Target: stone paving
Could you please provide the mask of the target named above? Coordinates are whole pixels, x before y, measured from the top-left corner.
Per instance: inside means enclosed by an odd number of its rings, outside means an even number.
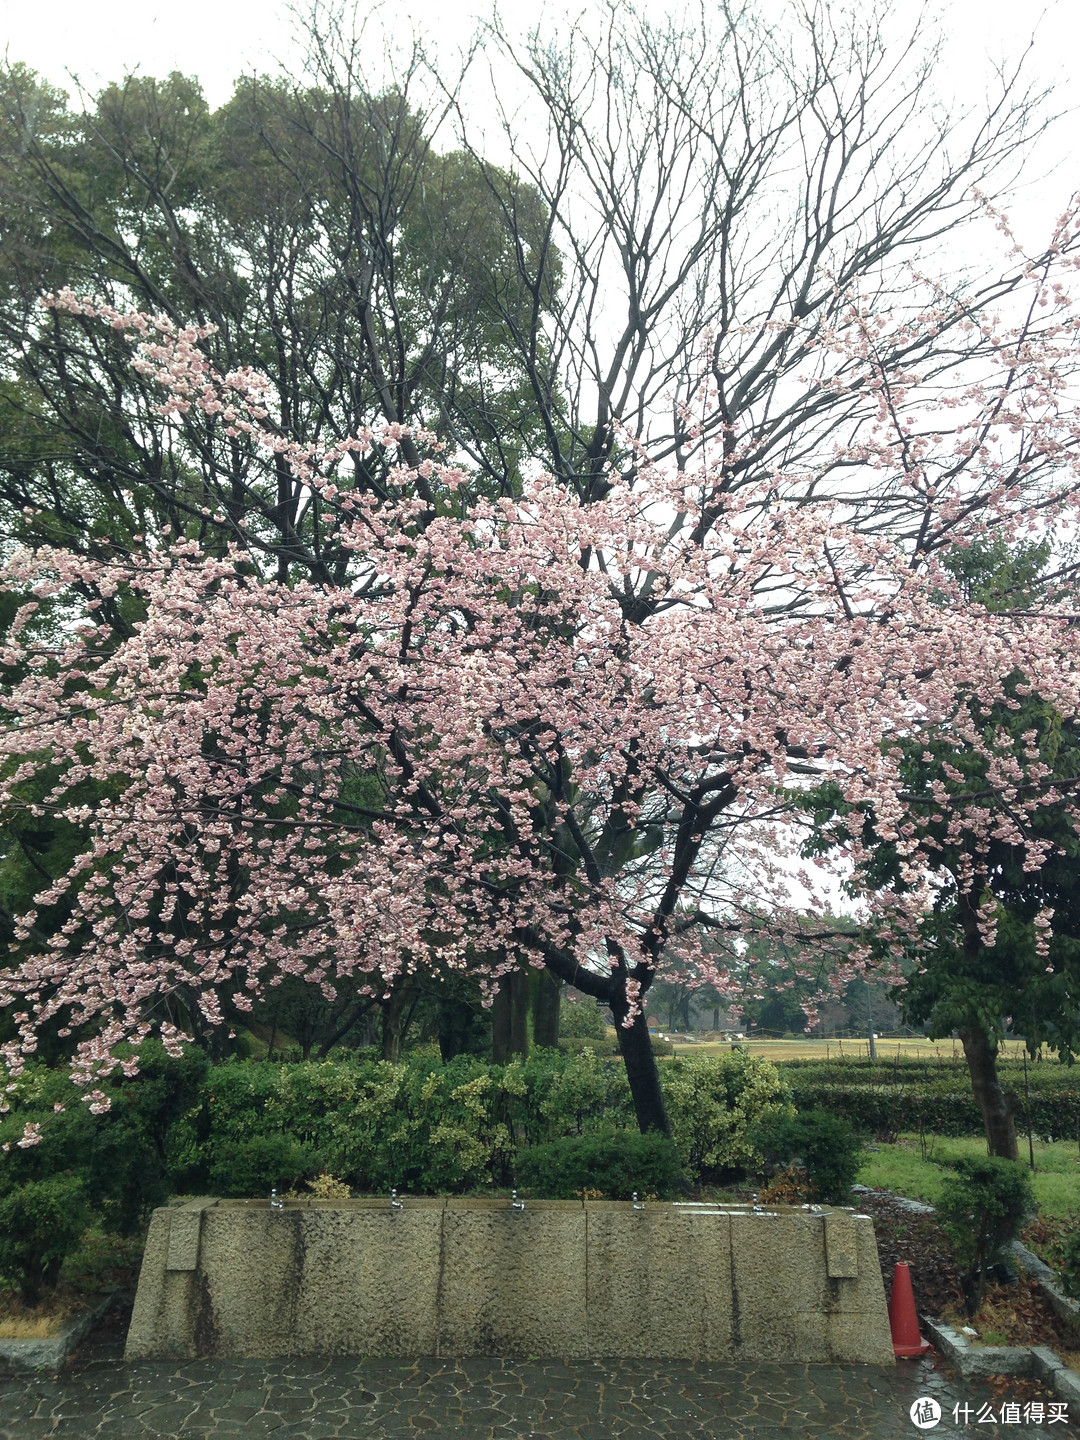
[[[0,1440],[173,1440],[260,1440],[415,1440],[422,1436],[463,1440],[752,1440],[911,1440],[919,1434],[1022,1437],[1075,1435],[1080,1415],[1058,1424],[996,1423],[978,1420],[979,1406],[990,1405],[1000,1421],[1002,1402],[1031,1400],[1036,1393],[1030,1384],[997,1394],[960,1381],[926,1361],[886,1367],[775,1365],[740,1366],[637,1361],[465,1360],[323,1360],[144,1362],[128,1365],[121,1358],[125,1316],[119,1315],[87,1344],[61,1375],[0,1375]],[[917,1429],[908,1416],[913,1400],[932,1396],[942,1408],[941,1422],[930,1431]],[[960,1403],[971,1407],[968,1423],[955,1424],[952,1407]]]

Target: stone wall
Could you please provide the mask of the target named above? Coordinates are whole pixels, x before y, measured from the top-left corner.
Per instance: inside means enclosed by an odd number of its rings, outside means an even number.
[[[649,1204],[636,1211],[629,1203],[529,1201],[521,1212],[504,1200],[408,1200],[397,1210],[385,1200],[291,1202],[273,1211],[266,1202],[202,1199],[154,1212],[127,1343],[127,1358],[264,1357],[289,1355],[638,1357],[721,1361],[734,1359],[890,1363],[894,1362],[872,1221],[846,1210],[814,1211],[783,1207],[756,1212],[737,1206]]]

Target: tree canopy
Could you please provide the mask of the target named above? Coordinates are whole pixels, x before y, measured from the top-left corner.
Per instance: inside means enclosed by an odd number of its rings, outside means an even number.
[[[951,728],[934,741],[899,736],[896,743],[904,779],[902,824],[882,825],[871,806],[833,805],[828,788],[816,797],[819,827],[809,849],[826,851],[840,834],[858,837],[860,860],[850,889],[900,897],[926,886],[926,903],[885,936],[886,945],[904,944],[909,958],[901,1000],[907,1017],[936,1036],[961,1035],[992,1153],[1017,1158],[1013,1103],[996,1078],[997,1043],[1011,1024],[1033,1053],[1043,1045],[1071,1064],[1080,1046],[1080,910],[1076,873],[1080,844],[1075,796],[1080,775],[1080,734],[1075,713],[1041,694],[1024,665],[1018,663],[995,696],[958,694],[959,714]],[[996,539],[956,550],[946,561],[966,597],[992,614],[1029,610],[1054,586],[1045,575],[1049,552],[1045,543],[1011,548]]]
[[[482,52],[517,66],[519,114],[503,92],[507,162],[496,167],[475,139],[465,79],[431,76],[416,53],[392,87],[369,91],[357,43],[313,20],[311,71],[294,83],[249,80],[216,115],[183,77],[110,86],[83,117],[16,66],[3,80],[11,121],[0,175],[17,242],[6,250],[0,495],[9,552],[5,583],[21,603],[9,630],[3,805],[13,824],[64,825],[72,844],[14,933],[19,966],[0,979],[18,1033],[4,1053],[16,1069],[46,1029],[72,1040],[89,1095],[121,1036],[215,1022],[285,976],[380,993],[424,967],[467,973],[491,996],[509,973],[540,965],[612,1007],[642,1128],[666,1126],[641,1004],[655,977],[680,968],[725,993],[726,953],[764,911],[793,940],[820,941],[791,898],[809,791],[831,783],[841,804],[872,815],[902,884],[869,887],[865,898],[891,964],[933,905],[936,880],[911,811],[909,757],[967,746],[995,804],[936,787],[929,819],[959,851],[998,842],[1051,856],[1032,819],[1048,799],[1072,828],[1076,794],[1033,753],[1019,761],[986,722],[1027,688],[1068,725],[1077,717],[1075,634],[1068,600],[1080,437],[1071,403],[1080,352],[1071,293],[1080,219],[1067,208],[1041,252],[1024,254],[986,194],[1041,124],[1036,98],[1009,74],[983,116],[926,125],[931,66],[924,47],[896,59],[878,28],[813,10],[786,34],[727,6],[695,27],[616,11],[519,48],[495,25]],[[1058,578],[1029,605],[991,609],[964,585],[949,557],[993,542],[1045,544]],[[941,240],[983,220],[1007,232],[1001,267],[966,276],[926,273]],[[866,837],[836,832],[840,874],[866,873]],[[850,948],[839,981],[871,962]]]

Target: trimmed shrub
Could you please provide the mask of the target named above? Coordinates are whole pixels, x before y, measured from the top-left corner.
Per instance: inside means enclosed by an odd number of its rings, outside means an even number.
[[[78,1176],[57,1175],[41,1180],[34,1180],[18,1186],[0,1198],[0,1275],[16,1286],[24,1303],[31,1306],[38,1302],[44,1289],[55,1286],[64,1260],[77,1249],[90,1220],[85,1184]]]
[[[712,1181],[727,1172],[751,1169],[761,1162],[752,1137],[753,1126],[764,1117],[791,1113],[787,1089],[774,1064],[741,1051],[715,1057],[680,1057],[662,1068],[661,1077],[665,1103],[676,1147],[688,1175]]]
[[[463,1055],[444,1065],[437,1057],[411,1055],[397,1065],[373,1059],[288,1065],[266,1062],[226,1063],[210,1073],[201,1110],[187,1115],[172,1141],[187,1163],[180,1181],[191,1191],[211,1184],[208,1168],[223,1143],[271,1133],[284,1134],[316,1153],[327,1170],[358,1191],[384,1192],[394,1186],[415,1193],[457,1193],[508,1183],[517,1149],[566,1135],[634,1124],[624,1066],[588,1051],[575,1057],[542,1050],[525,1061],[496,1066]]]
[[[957,1257],[964,1268],[965,1305],[969,1316],[975,1316],[981,1303],[987,1269],[999,1261],[1003,1247],[1016,1237],[1033,1204],[1029,1172],[1017,1162],[996,1157],[963,1158],[952,1165],[954,1173],[946,1178],[936,1210]]]
[[[830,1204],[843,1204],[848,1200],[858,1169],[862,1144],[849,1122],[825,1111],[809,1111],[791,1115],[776,1115],[765,1118],[754,1128],[753,1139],[768,1163],[784,1165],[797,1164],[806,1172],[816,1198]]]
[[[312,1150],[283,1135],[264,1135],[220,1144],[209,1172],[216,1190],[225,1196],[252,1197],[267,1195],[273,1187],[282,1192],[295,1188],[300,1181],[316,1174],[321,1169],[318,1157]]]
[[[144,1246],[144,1235],[126,1236],[100,1230],[93,1225],[83,1235],[77,1248],[65,1258],[59,1278],[59,1285],[72,1288],[86,1296],[119,1289],[134,1291],[137,1284]]]
[[[615,1047],[606,1038],[586,1037],[559,1037],[557,1048],[560,1053],[571,1055],[579,1055],[588,1050],[602,1056],[610,1055],[615,1051]]]
[[[160,1042],[147,1041],[138,1049],[140,1072],[129,1079],[120,1070],[99,1084],[112,1103],[109,1112],[94,1116],[73,1086],[65,1070],[32,1067],[21,1076],[8,1096],[11,1111],[0,1118],[0,1143],[9,1146],[0,1164],[0,1194],[60,1174],[76,1173],[84,1185],[86,1197],[108,1231],[132,1235],[153,1208],[165,1202],[172,1187],[170,1162],[177,1122],[199,1105],[209,1063],[203,1053],[189,1049],[180,1059],[168,1056]],[[27,1122],[40,1125],[41,1143],[21,1149],[17,1143]]]
[[[684,1181],[677,1151],[671,1141],[657,1132],[612,1131],[602,1134],[566,1138],[520,1151],[515,1168],[518,1183],[530,1195],[542,1198],[571,1199],[591,1193],[594,1197],[629,1199],[633,1193],[658,1199],[672,1199],[684,1189]]]
[[[574,1056],[547,1051],[498,1067],[463,1055],[446,1064],[428,1055],[411,1055],[397,1065],[370,1058],[288,1065],[272,1062],[230,1062],[213,1069],[204,1088],[202,1108],[188,1112],[169,1139],[178,1157],[175,1176],[190,1191],[216,1185],[209,1173],[223,1144],[269,1134],[282,1134],[317,1154],[324,1168],[359,1192],[384,1192],[393,1186],[414,1193],[458,1193],[508,1184],[519,1151],[569,1136],[637,1128],[623,1064],[589,1048]],[[786,1103],[786,1091],[773,1065],[738,1051],[718,1058],[678,1058],[661,1066],[661,1082],[679,1156],[689,1179],[746,1168],[756,1160],[748,1132],[758,1116]]]
[[[205,1057],[192,1050],[175,1062],[157,1044],[141,1048],[142,1072],[129,1080],[118,1073],[101,1084],[114,1101],[111,1112],[95,1117],[77,1097],[64,1073],[39,1067],[27,1071],[11,1096],[12,1112],[0,1118],[0,1144],[11,1143],[0,1161],[0,1192],[65,1171],[79,1174],[104,1226],[126,1234],[171,1193],[267,1194],[272,1185],[284,1190],[324,1169],[358,1192],[461,1193],[508,1184],[518,1151],[569,1136],[637,1129],[624,1066],[589,1046],[576,1056],[544,1051],[500,1067],[465,1055],[444,1064],[437,1052],[413,1053],[396,1065],[355,1053],[342,1060],[299,1063],[231,1060],[207,1070]],[[709,1178],[756,1163],[748,1132],[755,1119],[786,1102],[786,1089],[770,1062],[736,1051],[718,1058],[680,1057],[660,1065],[660,1077],[677,1149],[688,1179]],[[41,1122],[42,1144],[22,1150],[15,1145],[27,1120]]]
[[[559,1039],[590,1039],[603,1042],[606,1038],[606,1027],[603,1012],[598,1002],[590,997],[580,1000],[565,1000],[561,1003],[559,1011]]]
[[[893,1134],[920,1130],[945,1135],[965,1135],[982,1133],[982,1119],[972,1093],[969,1075],[963,1060],[918,1059],[905,1055],[893,1060],[885,1056],[872,1064],[865,1058],[781,1062],[781,1068],[798,1109],[827,1109],[850,1120],[857,1128],[872,1134]],[[1003,1086],[1018,1096],[1018,1122],[1029,1123],[1034,1134],[1050,1139],[1075,1139],[1077,1107],[1080,1102],[1080,1077],[1075,1067],[1046,1062],[1028,1067],[1027,1085],[1030,1098],[1025,1101],[1023,1071],[1015,1061],[1000,1059],[997,1068]]]

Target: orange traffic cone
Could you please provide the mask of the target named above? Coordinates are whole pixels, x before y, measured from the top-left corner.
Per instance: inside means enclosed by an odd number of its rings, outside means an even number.
[[[898,1262],[895,1268],[888,1310],[894,1353],[897,1358],[914,1358],[924,1354],[932,1347],[920,1335],[909,1265],[905,1262]]]

